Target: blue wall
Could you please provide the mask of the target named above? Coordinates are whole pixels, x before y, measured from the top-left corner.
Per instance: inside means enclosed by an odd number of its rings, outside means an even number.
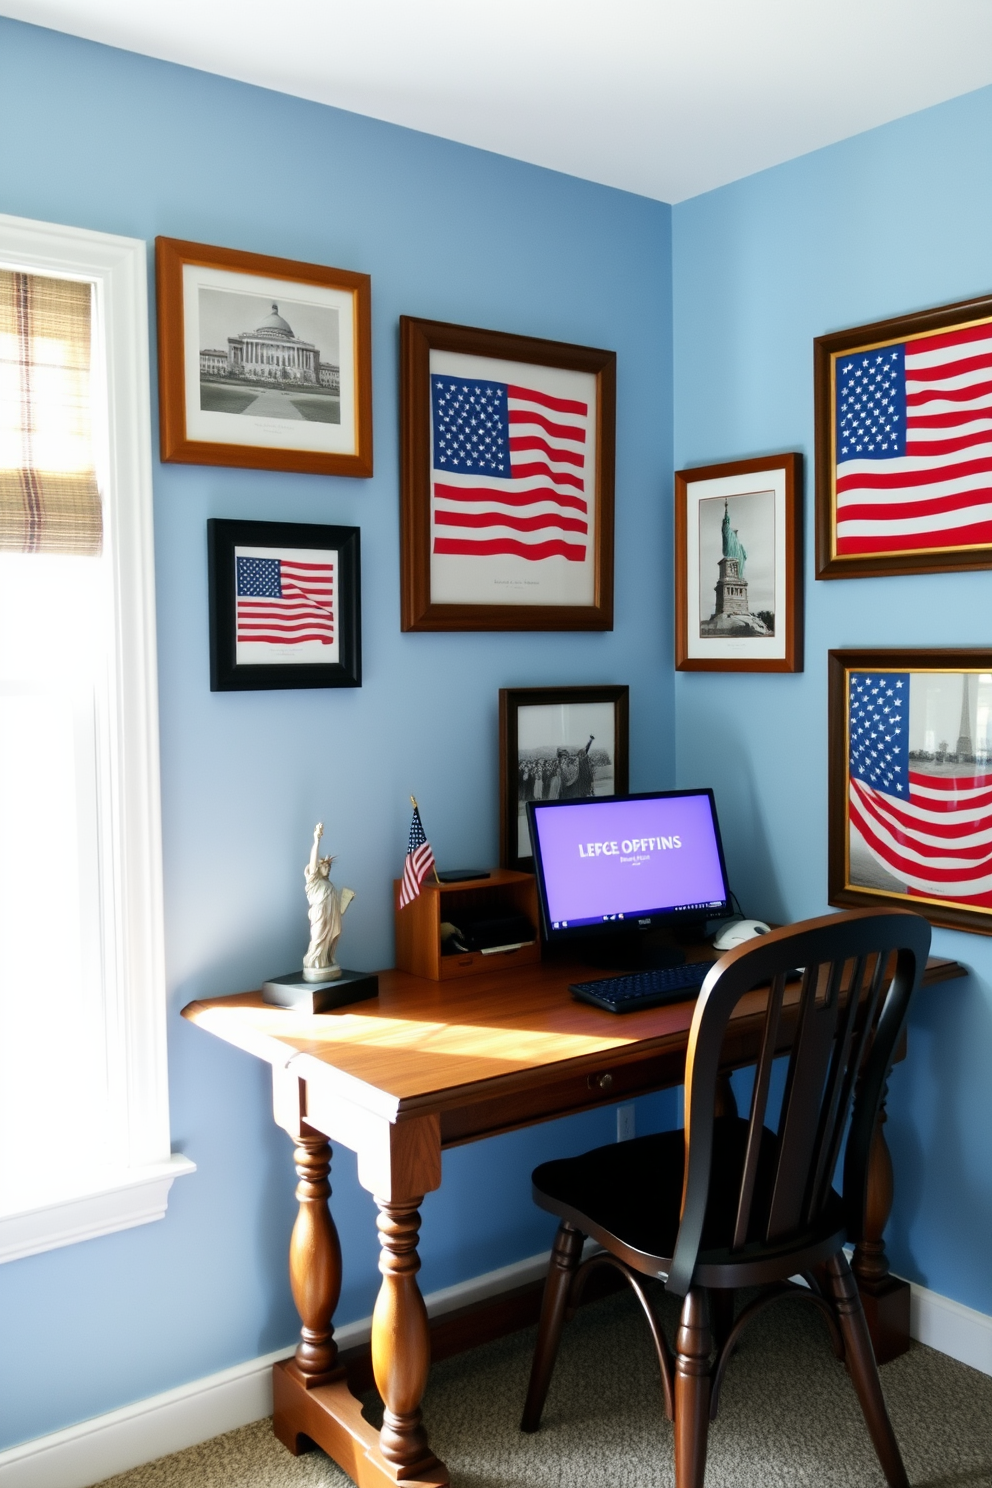
[[[631,770],[634,789],[670,785],[674,774],[670,619],[671,337],[670,208],[393,126],[0,19],[0,211],[145,238],[161,234],[362,270],[372,274],[376,477],[369,482],[155,464],[155,493],[172,1120],[175,1143],[198,1163],[198,1174],[176,1182],[165,1221],[0,1267],[0,1446],[56,1428],[291,1342],[298,1327],[284,1271],[293,1210],[289,1141],[271,1122],[266,1069],[180,1020],[178,1010],[191,999],[246,988],[298,961],[308,933],[301,880],[314,820],[322,817],[344,881],[358,890],[346,930],[347,960],[362,967],[392,962],[390,881],[402,865],[413,790],[441,863],[497,861],[497,690],[504,685],[623,682],[631,684]],[[617,627],[608,635],[402,635],[399,630],[397,320],[404,313],[613,348],[618,352]],[[208,689],[205,523],[209,516],[353,523],[362,527],[365,684],[359,691],[212,695]],[[542,1158],[612,1136],[611,1111],[496,1140],[446,1156],[444,1187],[424,1203],[423,1288],[434,1289],[535,1252],[549,1244],[549,1225],[529,1201],[529,1169]],[[340,1153],[333,1177],[346,1274],[340,1322],[369,1313],[377,1281],[372,1199],[357,1186],[353,1156]]]
[[[672,212],[676,467],[785,450],[801,450],[807,458],[806,671],[795,676],[676,675],[678,784],[712,783],[717,790],[731,873],[749,913],[786,921],[826,911],[826,662],[828,648],[875,645],[989,645],[992,575],[979,573],[814,583],[812,338],[818,334],[988,292],[992,286],[992,90],[982,90],[681,204]],[[974,968],[971,977],[923,992],[911,1015],[908,1061],[892,1077],[888,1132],[896,1168],[896,1201],[888,1237],[894,1270],[967,1305],[992,1313],[992,1146],[987,1139],[992,1120],[992,943],[982,937],[937,930],[933,948]]]

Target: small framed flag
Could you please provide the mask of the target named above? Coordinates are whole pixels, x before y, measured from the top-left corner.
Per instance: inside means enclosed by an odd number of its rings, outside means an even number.
[[[615,352],[401,317],[401,617],[403,630],[610,630],[613,625],[613,520],[615,413]]]
[[[829,652],[829,903],[840,906],[878,905],[880,901],[915,909],[935,924],[992,936],[992,650],[841,650]]]
[[[814,345],[817,559],[818,579],[992,568],[992,295],[815,338]]]
[[[361,686],[360,595],[360,532],[356,527],[211,519],[208,523],[210,598],[210,670],[212,691],[294,688],[350,687]]]

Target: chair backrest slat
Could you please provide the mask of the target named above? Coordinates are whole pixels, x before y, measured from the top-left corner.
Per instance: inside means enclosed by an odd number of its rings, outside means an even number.
[[[866,1202],[868,1161],[876,1116],[910,998],[924,971],[931,929],[922,917],[904,910],[863,910],[828,916],[778,930],[725,954],[708,975],[695,1009],[686,1064],[686,1160],[681,1219],[667,1289],[684,1296],[691,1285],[710,1197],[717,1082],[727,1026],[740,1000],[756,986],[768,990],[736,1207],[732,1247],[772,1244],[805,1232],[823,1219],[844,1134],[848,1132],[843,1185],[844,1220],[850,1234],[860,1234]],[[775,1054],[792,1024],[795,1020],[777,1135],[768,1131],[767,1110]],[[786,994],[785,976],[796,965],[805,968],[797,1006]],[[888,979],[894,953],[896,974]]]
[[[761,1049],[756,1071],[749,1116],[748,1142],[740,1191],[733,1243],[735,1250],[744,1245],[749,1228],[772,1070],[775,1059],[786,981],[785,971],[780,971],[773,977],[768,997]]]
[[[859,957],[856,961],[849,982],[842,1023],[835,1044],[834,1062],[828,1084],[830,1098],[825,1101],[817,1141],[818,1158],[806,1202],[805,1221],[809,1222],[825,1202],[840,1152],[857,1078],[876,1023],[887,958],[877,953],[872,957]],[[866,990],[864,983],[866,975],[871,976]]]
[[[778,1159],[765,1239],[774,1239],[796,1229],[801,1220],[810,1166],[813,1160],[818,1118],[836,1030],[836,1010],[843,967],[835,961],[805,966],[797,1029],[789,1060],[778,1131]]]

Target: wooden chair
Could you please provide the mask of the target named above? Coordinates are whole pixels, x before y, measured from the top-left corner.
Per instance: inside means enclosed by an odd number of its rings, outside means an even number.
[[[822,1311],[837,1355],[846,1363],[886,1479],[893,1488],[907,1488],[906,1474],[884,1402],[862,1304],[842,1247],[863,1234],[869,1157],[878,1113],[911,994],[922,976],[931,940],[928,922],[905,910],[863,910],[801,922],[735,948],[716,962],[701,989],[691,1028],[686,1067],[685,1128],[596,1149],[578,1157],[545,1163],[532,1174],[535,1203],[561,1219],[549,1268],[522,1430],[538,1429],[563,1327],[592,1268],[606,1263],[619,1269],[635,1291],[648,1320],[660,1364],[666,1413],[674,1422],[676,1488],[703,1488],[709,1420],[715,1417],[723,1372],[743,1329],[759,1310],[783,1295],[802,1296]],[[730,1017],[749,992],[763,1027],[748,1119],[720,1112],[721,1052]],[[640,1278],[661,1278],[667,1291],[683,1298],[674,1360]],[[782,1054],[789,1058],[781,1110],[775,1131],[765,1123],[773,1063]],[[734,1319],[734,1289],[757,1286],[763,1289]],[[831,1185],[846,1131],[842,1195]],[[584,1237],[590,1236],[606,1250],[581,1263]]]

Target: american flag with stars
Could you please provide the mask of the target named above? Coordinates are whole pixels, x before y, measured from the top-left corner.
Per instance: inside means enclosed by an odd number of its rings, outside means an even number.
[[[558,557],[576,563],[586,562],[589,545],[589,512],[587,487],[588,403],[509,383],[432,373],[432,551],[437,554],[468,556],[512,555],[533,562]]]
[[[992,543],[992,321],[837,357],[835,365],[836,405],[836,548],[838,556],[964,548]]]
[[[867,673],[850,672],[849,677],[849,821],[873,857],[906,886],[910,895],[947,900],[977,907],[992,908],[992,773],[945,775],[921,772],[909,758],[911,674],[893,672]]]
[[[410,829],[407,852],[404,863],[399,899],[399,907],[403,908],[410,903],[420,894],[423,881],[434,866],[435,861],[433,853],[424,831],[419,812],[419,807],[414,803],[413,816]]]
[[[329,557],[323,561],[300,561],[296,559],[236,555],[237,597],[237,642],[258,642],[276,645],[298,644],[311,641],[332,645],[335,633],[335,562]]]

